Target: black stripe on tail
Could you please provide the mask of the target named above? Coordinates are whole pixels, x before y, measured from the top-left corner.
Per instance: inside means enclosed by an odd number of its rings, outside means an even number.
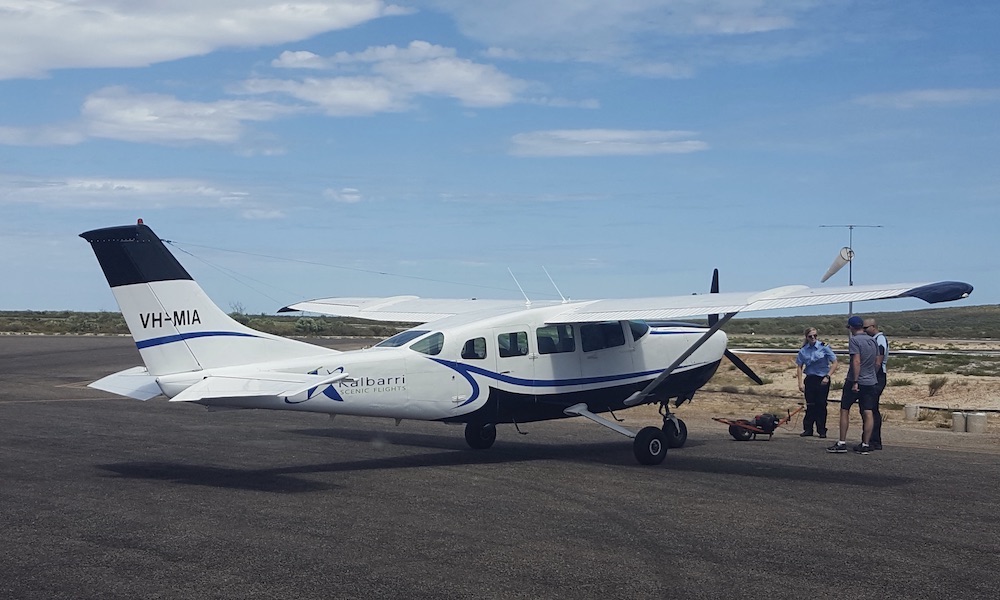
[[[160,281],[181,280],[193,279],[148,226],[141,224],[98,229],[82,233],[80,236],[90,242],[109,284],[112,288],[127,285]]]

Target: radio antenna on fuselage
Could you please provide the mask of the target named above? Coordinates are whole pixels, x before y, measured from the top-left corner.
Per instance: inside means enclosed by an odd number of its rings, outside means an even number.
[[[514,275],[511,269],[508,266],[508,271],[512,278],[524,297],[526,301],[526,307],[531,307],[531,301],[525,293],[522,287]]]
[[[543,265],[542,268],[543,270],[556,290],[561,299],[562,303],[567,303],[568,301],[563,295],[551,276]]]

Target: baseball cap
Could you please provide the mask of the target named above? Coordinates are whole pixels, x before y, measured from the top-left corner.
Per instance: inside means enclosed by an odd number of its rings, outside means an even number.
[[[853,316],[848,319],[847,323],[847,327],[852,328],[863,328],[863,319],[858,316]]]

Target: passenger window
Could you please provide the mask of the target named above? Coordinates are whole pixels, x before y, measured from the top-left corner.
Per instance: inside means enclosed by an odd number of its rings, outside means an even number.
[[[480,337],[478,338],[470,339],[464,344],[461,356],[464,359],[485,359],[487,355],[485,337]]]
[[[528,354],[527,332],[513,332],[501,334],[498,337],[499,356],[504,357],[523,356]]]
[[[572,325],[566,324],[560,325],[552,325],[536,329],[536,336],[539,354],[547,354],[569,352],[575,351],[575,342]]]
[[[409,348],[414,351],[429,355],[436,355],[440,353],[443,347],[444,337],[443,333],[437,332],[412,344]]]
[[[629,321],[629,325],[632,335],[634,341],[638,341],[642,337],[648,332],[650,328],[648,324],[643,321]]]
[[[624,332],[620,322],[608,322],[587,324],[581,325],[580,331],[583,351],[588,352],[608,348],[621,346],[625,344]]]

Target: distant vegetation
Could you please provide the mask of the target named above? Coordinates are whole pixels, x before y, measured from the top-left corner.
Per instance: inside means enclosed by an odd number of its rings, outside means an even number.
[[[915,337],[969,339],[1000,339],[1000,304],[979,306],[938,308],[888,313],[868,312],[862,308],[857,314],[876,319],[887,336],[896,338]],[[785,335],[792,336],[799,342],[805,327],[817,327],[821,337],[844,333],[846,317],[842,315],[761,318],[757,317],[735,318],[726,325],[725,330],[729,335],[750,334]]]
[[[939,308],[889,313],[860,312],[863,316],[876,318],[897,349],[901,338],[1000,339],[1000,305],[979,306]],[[724,327],[736,345],[787,348],[800,346],[802,331],[807,327],[817,327],[823,339],[833,339],[844,332],[845,315],[735,318]],[[30,311],[0,311],[0,332],[11,333],[74,334],[129,334],[120,312]],[[235,310],[231,316],[252,328],[279,335],[386,337],[402,329],[408,325],[340,318],[275,315],[249,315]]]
[[[59,334],[97,334],[112,335],[129,333],[122,314],[115,312],[25,311],[0,312],[0,332],[10,333]],[[285,336],[319,336],[388,337],[408,326],[354,319],[327,317],[313,317],[274,315],[251,315],[235,312],[229,315],[246,326],[265,332]]]

